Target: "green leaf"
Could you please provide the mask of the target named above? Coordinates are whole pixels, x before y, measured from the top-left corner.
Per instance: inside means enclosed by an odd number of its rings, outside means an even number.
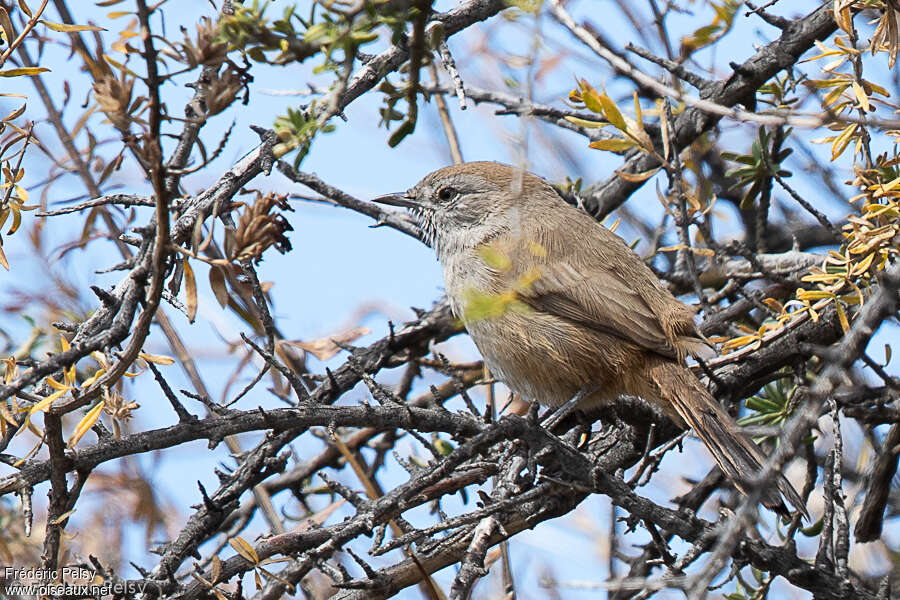
[[[824,516],[809,526],[805,528],[800,529],[801,533],[808,537],[814,537],[818,536],[821,532],[823,528],[824,520]]]
[[[403,139],[414,131],[415,127],[415,122],[407,120],[389,137],[388,144],[391,147],[396,147]]]
[[[746,406],[751,409],[759,411],[774,412],[782,409],[781,405],[766,398],[758,396],[754,396],[746,399]]]

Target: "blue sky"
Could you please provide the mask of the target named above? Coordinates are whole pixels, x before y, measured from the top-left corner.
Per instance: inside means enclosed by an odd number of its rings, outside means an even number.
[[[388,319],[398,322],[414,317],[410,306],[427,308],[443,293],[440,269],[431,251],[415,240],[387,228],[371,229],[369,219],[342,209],[295,200],[290,215],[292,252],[284,256],[271,251],[258,269],[261,279],[275,282],[273,311],[287,338],[309,340],[328,335],[348,325],[364,324],[373,331],[361,344],[386,334]],[[450,162],[433,104],[424,104],[417,132],[395,149],[387,148],[388,131],[378,127],[380,98],[371,93],[346,110],[347,123],[336,120],[337,132],[319,137],[301,168],[362,199],[407,188],[427,173]],[[599,558],[610,511],[606,499],[598,496],[584,503],[573,515],[543,525],[516,538],[511,548],[518,581],[534,583],[540,575],[537,565],[549,564],[558,580],[603,580],[606,574]],[[276,116],[308,99],[282,93],[305,90],[316,62],[282,68],[255,67],[250,104],[216,117],[203,132],[208,149],[234,120],[234,132],[225,151],[213,166],[184,180],[185,190],[195,194],[258,142],[249,125],[271,126]],[[200,367],[217,400],[237,361],[223,351],[220,339],[237,340],[242,323],[222,312],[205,282],[205,267],[196,265],[201,299],[198,322],[191,326],[179,312],[168,310],[183,336],[193,344]],[[503,78],[521,78],[525,68],[498,68],[472,50],[478,43],[513,56],[530,53],[531,24],[501,23],[497,18],[450,42],[465,82],[481,87],[504,90]],[[558,182],[567,175],[584,177],[586,184],[607,178],[619,159],[587,148],[587,141],[569,132],[553,133],[552,143],[546,143],[551,129],[530,125],[526,134],[529,169]],[[449,101],[466,160],[518,161],[523,129],[515,117],[493,115],[493,107],[479,106],[460,111]],[[186,507],[199,501],[194,478],[213,490],[217,482],[211,468],[218,462],[230,463],[224,445],[209,453],[201,443],[164,452],[154,473],[163,491],[188,516]],[[613,79],[604,65],[580,48],[564,56],[561,62],[535,85],[535,100],[560,106],[577,77],[585,77],[597,86],[605,82],[614,98],[630,97],[631,84]],[[717,51],[698,53],[700,67],[713,65],[712,76],[726,76],[728,60],[742,60],[752,55],[751,43],[763,43],[776,37],[775,29],[741,13],[734,31]],[[680,488],[678,473],[704,473],[710,461],[692,440],[682,454],[672,454],[645,493],[662,502]],[[113,283],[119,274],[96,275],[91,272],[118,262],[106,246],[70,254],[54,266],[83,285]],[[64,48],[49,47],[42,62],[52,70],[43,77],[60,98],[63,79],[70,79],[73,91],[67,122],[74,124],[87,91],[83,75],[72,71]],[[161,427],[174,423],[174,415],[146,376],[133,383],[132,395],[142,405],[135,427]],[[577,3],[572,13],[593,20],[619,46],[630,40],[627,24],[615,21],[614,2]],[[42,283],[28,279],[30,254],[24,234],[3,237],[15,285],[31,287]],[[180,37],[175,28],[214,13],[209,3],[171,0],[164,11],[169,37]],[[546,18],[540,26],[550,36],[540,55],[547,59],[572,46],[570,38]],[[710,21],[709,11],[694,2],[695,13],[673,18],[674,39]],[[639,191],[629,206],[640,215],[658,215],[660,210],[652,182]],[[252,188],[302,194],[309,192],[274,173],[251,183]],[[79,4],[79,20],[93,20],[113,32],[129,19],[109,20],[106,9]],[[147,193],[149,187],[138,172],[130,168],[113,177],[121,192]],[[170,110],[176,115],[192,90],[180,87],[190,76],[162,90]],[[477,358],[472,344],[463,335],[444,346],[450,358]],[[754,127],[725,125],[727,139],[748,139],[736,150],[747,150]],[[261,388],[238,405],[242,408],[279,405]],[[46,174],[46,162],[35,152],[26,164],[32,184]],[[65,199],[82,192],[74,177],[70,186],[55,186],[51,200]],[[53,237],[62,241],[72,235],[66,218],[48,224]],[[50,127],[39,123],[35,132],[53,150],[59,151]],[[175,366],[166,370],[174,389],[190,386]],[[153,566],[153,559],[136,550],[144,542],[135,530],[135,559],[144,566]],[[29,112],[42,113],[37,95],[26,85],[21,91],[28,94]],[[5,315],[2,325],[15,332],[25,328],[16,315]],[[734,229],[734,213],[722,206],[721,230]],[[147,350],[168,354],[164,339],[155,334]],[[796,187],[803,193],[815,194],[815,186],[798,174]],[[294,445],[301,456],[316,451],[318,440]],[[385,481],[402,481],[407,473],[392,466]],[[597,592],[566,590],[565,598],[596,597]],[[845,208],[828,204],[824,210],[834,216],[844,215]],[[804,1],[787,10],[804,12],[817,3]],[[340,401],[353,403],[364,394],[358,388]],[[638,234],[626,225],[619,231],[629,242]],[[185,480],[183,485],[168,485],[174,476]],[[591,525],[597,529],[594,537],[583,534]],[[439,581],[447,584],[453,575],[444,573]],[[273,15],[286,3],[278,0]],[[399,450],[413,451],[404,441]],[[349,472],[341,477],[353,485]],[[323,366],[311,359],[313,370]],[[328,364],[341,364],[341,355]],[[106,33],[107,44],[116,37]]]

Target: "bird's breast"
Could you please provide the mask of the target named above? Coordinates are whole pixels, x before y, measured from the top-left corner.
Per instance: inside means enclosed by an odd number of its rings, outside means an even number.
[[[599,389],[590,402],[598,403],[615,397],[624,390],[622,375],[627,365],[634,362],[636,349],[606,335],[582,330],[575,325],[549,314],[536,311],[520,303],[506,302],[505,298],[484,298],[477,295],[474,307],[471,292],[454,302],[471,337],[494,375],[511,389],[527,400],[550,406],[561,406],[583,388]]]

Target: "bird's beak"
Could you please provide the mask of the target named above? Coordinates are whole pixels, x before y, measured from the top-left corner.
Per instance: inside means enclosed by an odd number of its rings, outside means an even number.
[[[381,196],[373,199],[372,201],[376,203],[409,208],[419,207],[419,203],[406,192],[402,192]]]

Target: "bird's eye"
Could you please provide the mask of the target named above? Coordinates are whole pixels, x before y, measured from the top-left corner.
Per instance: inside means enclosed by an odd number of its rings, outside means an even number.
[[[438,194],[438,198],[442,201],[447,201],[451,200],[455,195],[456,197],[457,191],[453,188],[448,186],[443,188],[439,190]]]

